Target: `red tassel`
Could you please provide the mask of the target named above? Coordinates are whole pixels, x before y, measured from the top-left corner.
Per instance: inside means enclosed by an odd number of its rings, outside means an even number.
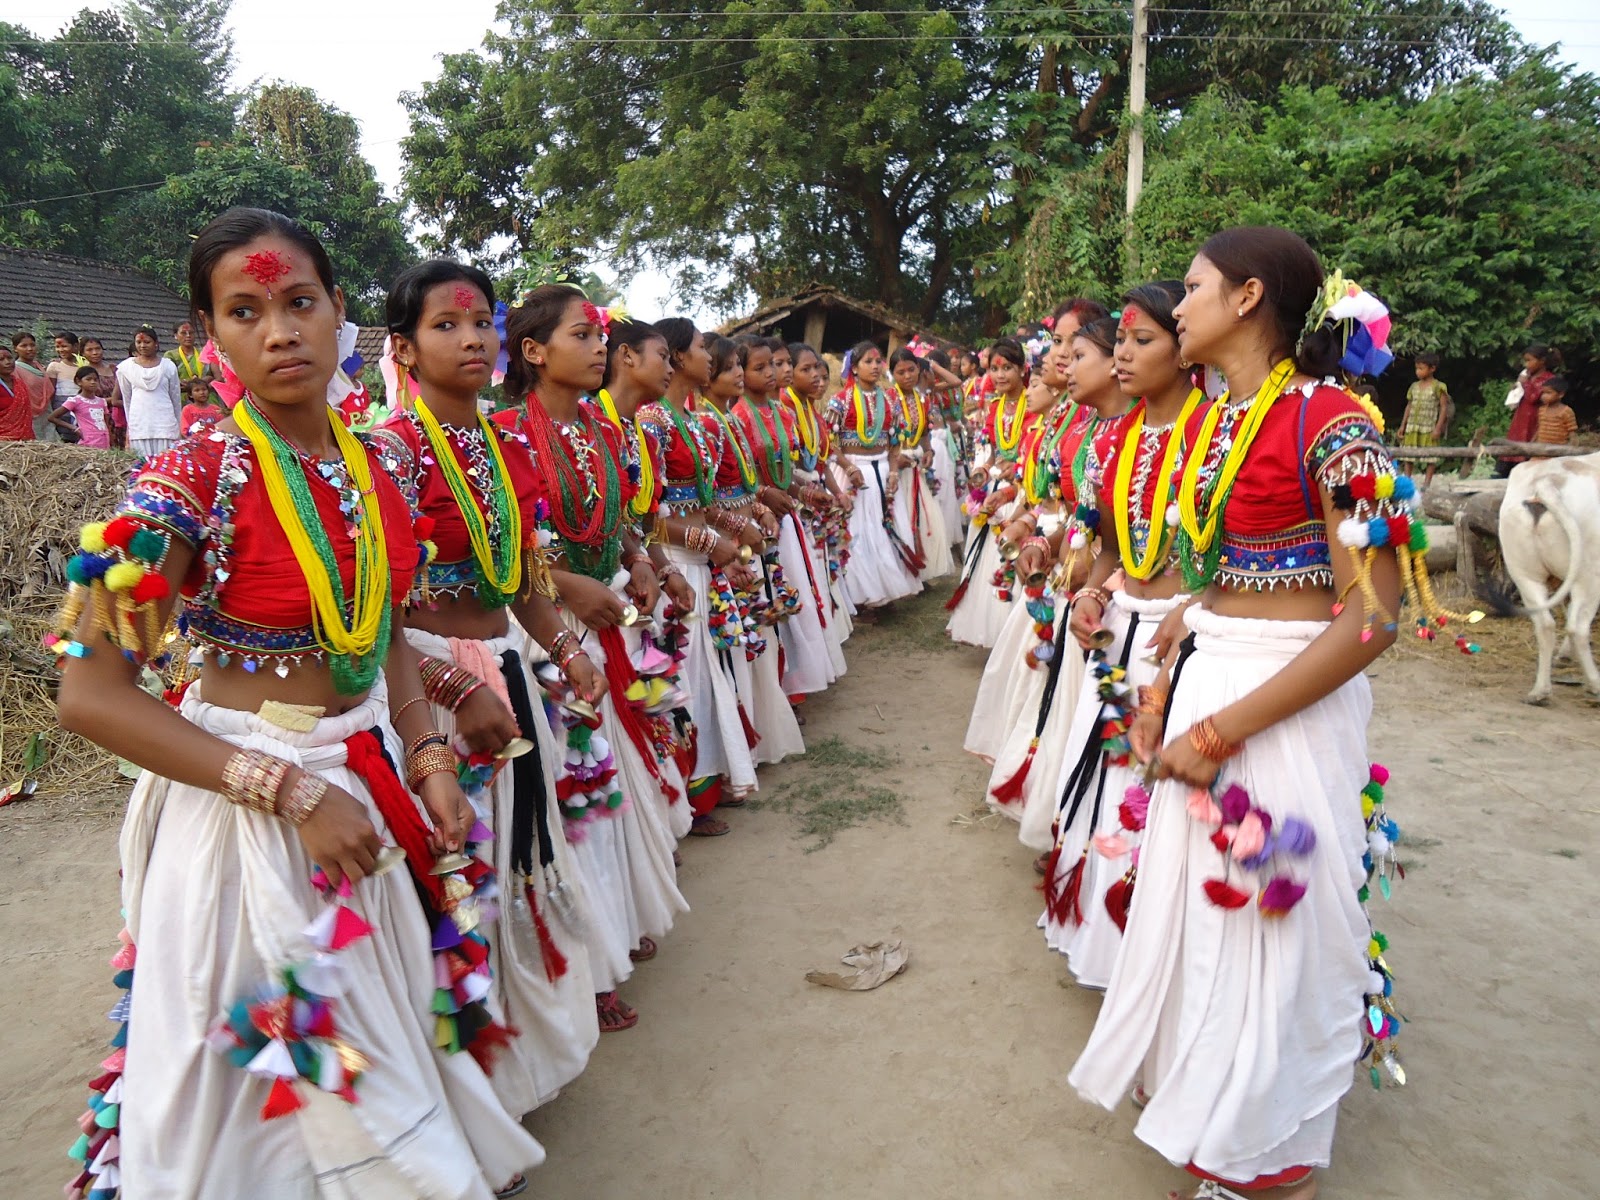
[[[271,1120],[294,1112],[304,1106],[305,1102],[298,1094],[289,1080],[283,1077],[275,1079],[267,1099],[260,1112],[261,1120]]]
[[[492,1074],[494,1057],[499,1050],[509,1045],[520,1033],[515,1028],[492,1022],[478,1030],[471,1043],[466,1048],[470,1054],[487,1076]]]
[[[750,720],[742,702],[737,705],[740,719],[749,748],[754,749],[760,741],[760,736]]]
[[[966,593],[970,580],[964,578],[957,586],[949,600],[944,605],[945,611],[954,611],[958,606]]]
[[[1106,910],[1119,929],[1125,931],[1129,911],[1134,888],[1134,875],[1130,871],[1108,888],[1105,898]]]
[[[443,900],[443,879],[430,873],[435,861],[429,829],[416,802],[405,788],[381,751],[375,735],[368,730],[346,738],[347,767],[368,783],[374,803],[387,825],[395,843],[405,850],[409,867],[415,881],[429,896],[435,908],[441,908]]]
[[[1087,860],[1087,848],[1069,874],[1063,888],[1063,910],[1065,914],[1065,920],[1075,925],[1081,925],[1083,918],[1081,903],[1081,888]]]
[[[1008,805],[1022,799],[1027,778],[1038,747],[1038,738],[1031,740],[1025,759],[1017,771],[1008,779],[991,789],[990,794],[996,801],[1003,805]]]
[[[604,652],[606,677],[619,721],[652,776],[662,788],[669,802],[676,796],[676,791],[662,777],[654,750],[648,724],[639,705],[624,698],[629,687],[639,678],[630,661],[620,628],[613,626],[598,631],[598,639]]]
[[[1057,884],[1057,875],[1062,847],[1057,843],[1046,863],[1045,882],[1046,909],[1050,918],[1059,924],[1082,924],[1080,894],[1087,853],[1087,848],[1069,873]]]
[[[526,897],[532,917],[541,951],[544,969],[549,982],[554,983],[566,974],[569,963],[556,944],[539,907],[537,894],[534,888],[530,885],[525,888]]]
[[[1041,881],[1038,886],[1039,890],[1044,893],[1047,911],[1052,919],[1059,921],[1060,915],[1057,911],[1057,896],[1053,884],[1062,851],[1061,845],[1058,841],[1053,844],[1045,860]]]
[[[1225,909],[1239,909],[1249,902],[1251,895],[1233,886],[1223,879],[1206,880],[1203,886],[1206,896],[1214,904]]]
[[[1211,834],[1210,841],[1219,853],[1227,854],[1231,843],[1230,839],[1224,830],[1220,828]]]

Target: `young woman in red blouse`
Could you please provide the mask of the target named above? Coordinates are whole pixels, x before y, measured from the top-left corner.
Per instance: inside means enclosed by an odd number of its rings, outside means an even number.
[[[1002,337],[990,348],[989,373],[995,384],[995,394],[989,402],[977,436],[967,506],[970,521],[961,572],[961,580],[946,607],[952,612],[946,630],[955,641],[986,647],[993,647],[1017,594],[999,584],[1005,573],[998,533],[1021,509],[1017,468],[1023,438],[1043,414],[1029,411],[1027,393],[1027,353],[1018,341]]]
[[[657,529],[664,552],[694,593],[682,667],[696,730],[695,761],[690,771],[689,789],[695,837],[723,836],[731,827],[713,812],[720,803],[741,801],[757,785],[752,746],[754,730],[744,699],[737,690],[734,661],[745,653],[736,593],[756,583],[750,565],[764,541],[752,525],[732,534],[716,528],[707,520],[715,504],[718,472],[727,449],[719,424],[706,413],[696,395],[711,383],[711,359],[702,333],[685,318],[668,318],[656,324],[666,343],[672,374],[662,399],[640,410],[640,422],[662,448],[662,488]]]
[[[829,498],[823,488],[801,483],[798,473],[802,442],[793,411],[774,397],[776,374],[772,367],[775,340],[750,336],[740,345],[744,358],[744,394],[733,406],[732,416],[751,452],[761,499],[778,518],[777,554],[786,584],[797,592],[798,606],[776,629],[785,655],[781,684],[786,695],[794,698],[822,691],[843,673],[845,664],[840,646],[828,638],[826,626],[831,605],[825,564],[816,558],[813,538],[802,522],[801,509],[804,502],[825,503]],[[781,347],[786,361],[790,356],[786,346]]]
[[[753,757],[757,766],[805,752],[798,722],[780,683],[778,625],[798,598],[778,561],[779,516],[762,497],[782,503],[790,499],[762,486],[756,463],[756,451],[732,411],[744,392],[744,371],[737,343],[714,334],[706,343],[712,362],[709,383],[702,396],[704,414],[714,427],[723,445],[713,502],[706,518],[714,527],[731,536],[761,535],[760,547],[751,563],[755,577],[753,586],[740,595],[746,654],[733,656],[734,677],[756,735]]]
[[[272,211],[233,208],[198,233],[189,262],[190,297],[246,391],[231,415],[208,432],[144,463],[114,521],[85,527],[62,636],[61,722],[145,768],[130,800],[121,843],[126,946],[115,960],[132,989],[124,1046],[105,1061],[79,1155],[81,1192],[123,1187],[127,1195],[243,1196],[315,1190],[314,1180],[339,1180],[339,1190],[438,1198],[487,1197],[544,1156],[499,1101],[477,1060],[492,1056],[490,1040],[466,1041],[488,1030],[478,906],[482,864],[458,855],[472,833],[473,812],[456,781],[456,758],[432,723],[413,651],[399,632],[419,553],[409,507],[372,452],[359,445],[325,403],[344,307],[325,249],[301,226]],[[171,609],[204,664],[174,711],[138,686],[139,665],[164,653],[163,628]],[[437,1048],[436,953],[455,948],[476,984]]]
[[[1367,408],[1335,381],[1345,369],[1375,369],[1359,345],[1383,344],[1388,315],[1367,326],[1328,319],[1329,305],[1364,295],[1340,281],[1329,297],[1317,258],[1303,240],[1286,230],[1252,226],[1211,237],[1192,262],[1176,312],[1179,353],[1222,372],[1231,390],[1187,421],[1187,457],[1174,486],[1181,522],[1174,555],[1196,600],[1182,614],[1192,637],[1169,672],[1139,695],[1133,746],[1162,776],[1140,818],[1138,884],[1098,1022],[1069,1080],[1088,1099],[1111,1108],[1133,1088],[1139,1138],[1204,1181],[1197,1197],[1269,1196],[1307,1200],[1317,1191],[1312,1169],[1328,1164],[1338,1106],[1359,1059],[1404,1078],[1393,1055],[1388,969],[1362,903],[1371,874],[1386,871],[1393,828],[1382,814],[1382,772],[1368,766],[1365,733],[1372,702],[1364,671],[1393,641],[1401,585],[1395,545],[1411,567],[1410,487],[1395,471]]]
[[[554,605],[539,540],[543,488],[521,432],[487,421],[479,405],[499,352],[492,283],[481,270],[451,260],[437,259],[414,266],[396,278],[387,298],[387,322],[398,385],[393,417],[375,431],[371,442],[425,528],[433,552],[419,568],[406,611],[406,636],[421,657],[433,722],[474,766],[468,798],[494,838],[490,846],[506,899],[491,939],[496,990],[509,1024],[520,1032],[511,1043],[519,1069],[498,1068],[492,1080],[511,1114],[519,1117],[548,1100],[582,1071],[599,1036],[589,960],[582,936],[586,891],[568,846],[557,798],[556,775],[563,759],[510,613],[562,662],[567,679],[587,702],[596,702],[608,686],[587,656],[563,645],[569,638]],[[519,756],[509,762],[496,758],[508,748]]]
[[[1174,476],[1183,461],[1184,424],[1204,400],[1179,349],[1174,308],[1183,297],[1182,285],[1175,281],[1145,284],[1125,294],[1116,334],[1115,369],[1119,387],[1134,407],[1093,442],[1087,470],[1096,480],[1100,550],[1074,603],[1068,632],[1087,650],[1097,636],[1110,638],[1093,652],[1054,788],[1056,799],[1043,922],[1049,946],[1068,956],[1069,966],[1081,986],[1103,988],[1109,980],[1126,911],[1123,902],[1134,880],[1130,840],[1120,825],[1124,795],[1136,779],[1126,736],[1138,687],[1152,685],[1159,667],[1148,645],[1162,620],[1186,599],[1173,547],[1178,526]],[[1115,592],[1106,589],[1114,574],[1122,580]],[[1120,883],[1109,907],[1106,894]]]
[[[675,796],[643,700],[630,696],[639,680],[626,627],[655,611],[660,591],[655,567],[628,526],[627,510],[636,489],[628,477],[623,433],[586,397],[602,386],[606,364],[605,317],[577,288],[545,284],[515,302],[508,312],[506,394],[523,398],[518,406],[495,417],[526,435],[543,488],[554,580],[571,637],[604,672],[611,686],[592,716],[569,710],[568,777],[584,786],[562,789],[568,830],[596,918],[588,923],[588,943],[603,1033],[632,1027],[639,1015],[617,997],[616,987],[630,976],[633,961],[650,957],[686,904],[677,886],[672,831],[664,813]]]
[[[901,542],[893,524],[892,508],[902,456],[898,447],[899,423],[893,402],[882,384],[885,368],[884,353],[872,342],[859,343],[846,359],[842,390],[831,400],[825,417],[838,471],[853,484],[853,507],[849,518],[850,562],[844,573],[844,593],[856,610],[877,607],[920,592],[922,586],[908,548]]]

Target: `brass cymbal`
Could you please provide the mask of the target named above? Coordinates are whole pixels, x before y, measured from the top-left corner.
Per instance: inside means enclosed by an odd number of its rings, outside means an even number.
[[[535,748],[533,742],[523,737],[516,737],[509,740],[495,756],[497,760],[508,760],[520,757],[530,752]]]

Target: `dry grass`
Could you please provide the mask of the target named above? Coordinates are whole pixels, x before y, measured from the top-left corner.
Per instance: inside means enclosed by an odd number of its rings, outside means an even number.
[[[97,793],[118,784],[117,760],[95,746],[59,730],[54,699],[57,677],[52,656],[40,645],[63,591],[65,563],[76,549],[78,528],[85,522],[106,517],[121,497],[132,455],[53,444],[0,443],[0,789],[25,775],[38,780],[40,797]]]

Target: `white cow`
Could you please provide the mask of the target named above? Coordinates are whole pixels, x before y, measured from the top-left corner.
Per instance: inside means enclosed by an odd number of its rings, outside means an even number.
[[[1600,700],[1600,675],[1592,654],[1590,628],[1600,604],[1600,454],[1521,463],[1512,470],[1498,520],[1499,541],[1506,570],[1519,589],[1533,623],[1539,657],[1535,685],[1526,699],[1530,704],[1547,705],[1551,691],[1556,622],[1552,610],[1564,602],[1568,605],[1562,653],[1575,655],[1591,695]]]

